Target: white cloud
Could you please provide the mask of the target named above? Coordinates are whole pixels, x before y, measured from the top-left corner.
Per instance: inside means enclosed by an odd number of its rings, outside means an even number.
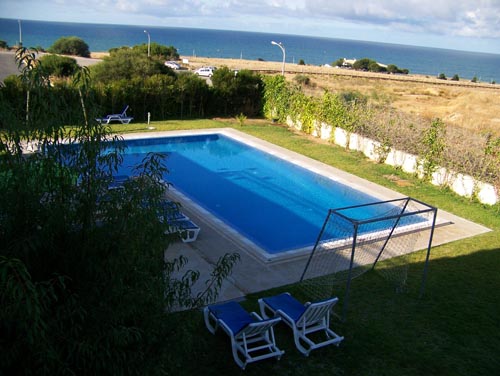
[[[371,41],[379,35],[395,35],[399,33],[411,39],[422,40],[437,38],[467,38],[495,44],[498,53],[500,49],[500,42],[494,38],[500,38],[500,0],[354,0],[342,1],[320,0],[119,0],[2,0],[3,17],[41,19],[65,21],[179,26],[303,34],[360,39],[372,35]],[[14,8],[18,14],[8,14]]]

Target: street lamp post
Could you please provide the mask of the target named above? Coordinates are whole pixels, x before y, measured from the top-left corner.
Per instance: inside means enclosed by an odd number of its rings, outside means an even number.
[[[148,57],[150,57],[150,33],[146,30],[144,30],[144,33],[146,33],[148,37]]]
[[[280,42],[271,41],[271,44],[278,46],[282,51],[283,55],[282,70],[282,74],[284,77],[285,65],[285,58],[286,54],[285,53],[285,49],[282,43]]]
[[[19,28],[19,47],[22,47],[22,34],[21,21],[19,18],[18,22]]]

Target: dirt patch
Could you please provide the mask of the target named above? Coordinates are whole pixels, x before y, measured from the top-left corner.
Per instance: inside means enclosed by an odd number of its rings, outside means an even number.
[[[407,187],[414,186],[412,185],[414,184],[409,181],[401,178],[395,175],[384,175],[384,179],[385,178],[395,183],[397,186],[402,187]]]

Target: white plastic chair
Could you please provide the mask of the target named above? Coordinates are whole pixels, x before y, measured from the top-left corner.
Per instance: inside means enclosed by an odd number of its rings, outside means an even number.
[[[109,114],[104,117],[105,118],[101,118],[95,119],[99,122],[108,124],[112,121],[118,121],[122,123],[123,124],[129,124],[132,119],[133,121],[133,117],[128,117],[126,113],[129,107],[130,106],[126,105],[120,114]]]
[[[278,348],[275,342],[273,327],[280,321],[280,317],[264,320],[257,313],[253,312],[250,314],[245,310],[236,302],[230,302],[221,304],[208,306],[204,308],[204,318],[207,329],[214,335],[219,325],[231,339],[232,354],[235,361],[240,368],[245,369],[247,364],[268,358],[275,357],[279,360],[285,352]]]
[[[302,304],[288,293],[284,293],[276,296],[259,299],[259,304],[262,316],[265,318],[272,316],[279,317],[293,330],[295,344],[298,350],[307,357],[312,350],[332,344],[338,346],[344,337],[340,336],[331,330],[329,326],[330,322],[330,312],[332,308],[338,301],[336,297],[313,303],[309,302]],[[327,339],[320,341],[315,337],[316,343],[310,336],[310,334],[322,331]]]

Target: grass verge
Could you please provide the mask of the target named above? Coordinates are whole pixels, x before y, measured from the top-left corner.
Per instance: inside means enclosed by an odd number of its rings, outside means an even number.
[[[418,292],[422,269],[422,251],[416,254],[409,270],[408,287],[404,293],[396,293],[389,283],[376,272],[370,272],[352,282],[348,317],[344,323],[334,319],[332,325],[335,331],[346,337],[340,348],[332,347],[316,350],[306,359],[295,350],[289,330],[281,323],[276,330],[278,344],[287,352],[280,361],[269,360],[247,366],[246,374],[303,375],[495,375],[500,367],[498,352],[500,345],[500,296],[496,290],[500,285],[500,218],[497,207],[487,207],[458,196],[447,190],[430,185],[390,167],[369,162],[363,155],[316,141],[264,121],[248,121],[241,127],[235,122],[216,120],[154,122],[155,131],[168,130],[232,127],[351,173],[491,228],[492,232],[433,248],[425,295],[419,299]],[[194,311],[176,314],[172,319],[179,322],[174,333],[170,333],[164,348],[158,350],[161,367],[169,374],[186,375],[196,374],[231,375],[242,373],[232,360],[229,339],[221,330],[213,337],[204,327],[201,312]],[[243,305],[249,310],[257,310],[256,298],[287,290],[300,296],[298,285],[292,285],[248,296]],[[116,130],[126,132],[145,131],[144,123],[128,126],[117,125]],[[343,287],[339,286],[335,293],[343,298]]]

